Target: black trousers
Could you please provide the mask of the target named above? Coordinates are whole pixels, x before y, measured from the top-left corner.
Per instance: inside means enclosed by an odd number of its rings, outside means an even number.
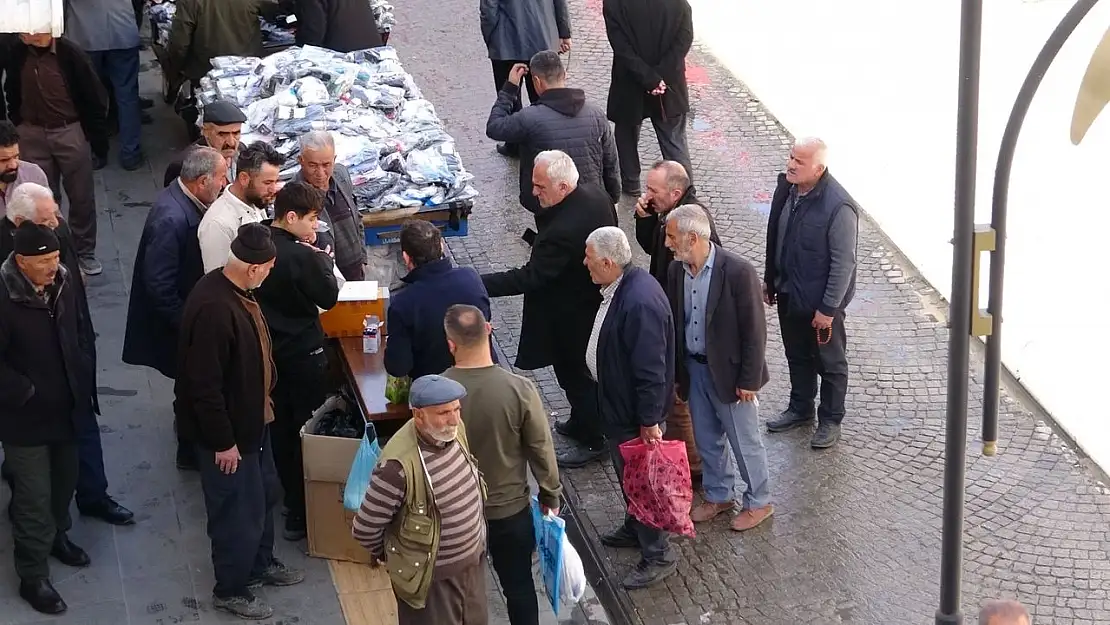
[[[571,406],[571,412],[567,426],[572,436],[591,449],[602,449],[604,444],[604,435],[602,430],[597,393],[598,389],[597,384],[590,375],[585,363],[584,353],[577,358],[557,360],[553,367],[555,375],[560,386],[564,391]]]
[[[811,416],[814,412],[814,399],[818,392],[818,376],[820,376],[820,403],[816,413],[820,422],[840,424],[845,414],[845,400],[848,383],[846,336],[843,311],[838,311],[833,318],[831,339],[824,345],[818,343],[816,329],[812,327],[813,313],[802,314],[789,312],[789,301],[780,295],[777,307],[783,344],[788,364],[791,386],[789,409],[799,414]]]
[[[637,520],[626,512],[624,524],[624,530],[635,536],[639,543],[642,559],[649,564],[656,565],[661,565],[670,561],[669,547],[669,536],[667,532],[649,527]],[[623,476],[625,464],[619,449],[619,445],[640,435],[636,433],[610,437],[607,444],[612,463],[627,506],[628,498],[623,485]]]
[[[531,506],[527,506],[520,512],[504,519],[487,520],[488,536],[488,551],[505,596],[510,625],[539,625],[539,607],[532,574],[532,556],[536,548]]]
[[[512,67],[518,63],[528,64],[528,60],[491,60],[494,81],[495,83],[495,90],[500,91],[507,80]],[[521,82],[529,94],[529,103],[533,104],[537,101],[539,97],[529,76],[526,75]],[[522,102],[519,96],[514,103],[513,109],[513,113],[520,111],[522,107]]]
[[[12,529],[14,562],[17,575],[24,580],[49,578],[48,557],[55,542],[64,539],[71,526],[70,506],[77,484],[79,467],[78,450],[76,443],[26,447],[4,444],[5,459],[4,466],[13,488],[10,510],[12,517]]]
[[[655,130],[660,151],[663,159],[677,162],[683,165],[692,183],[694,178],[686,137],[686,127],[687,115],[683,115],[665,119],[652,117],[651,122]],[[626,189],[638,188],[640,183],[641,163],[638,150],[642,125],[642,123],[616,123],[614,129],[614,137],[622,180],[622,186]]]
[[[327,359],[322,347],[301,358],[277,363],[277,381],[273,395],[275,420],[271,427],[274,462],[284,493],[283,502],[291,518],[304,518],[305,510],[304,475],[300,430],[325,399],[325,382],[327,375]]]
[[[264,430],[261,447],[256,449],[239,449],[242,458],[235,473],[225,475],[215,463],[214,451],[198,449],[197,455],[207,516],[207,532],[210,539],[215,580],[214,595],[219,598],[228,598],[236,596],[251,597],[248,585],[250,579],[260,576],[273,563],[274,531],[274,508],[278,500],[279,482],[276,474],[268,431]]]

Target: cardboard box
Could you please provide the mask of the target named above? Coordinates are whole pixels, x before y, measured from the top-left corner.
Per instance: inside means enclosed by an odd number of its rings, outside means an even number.
[[[338,303],[332,309],[321,314],[320,319],[325,335],[330,338],[353,337],[362,337],[363,321],[366,315],[377,315],[382,324],[378,335],[384,338],[389,295],[389,288],[379,287],[377,281],[355,281],[344,284],[340,291]]]
[[[334,408],[342,405],[343,400],[337,397],[331,397],[314,414],[312,419],[301,428],[301,437],[305,486],[309,556],[363,563],[369,563],[369,553],[352,538],[351,529],[354,513],[346,510],[343,505],[343,492],[349,472],[361,440],[324,436],[312,434],[320,417]]]

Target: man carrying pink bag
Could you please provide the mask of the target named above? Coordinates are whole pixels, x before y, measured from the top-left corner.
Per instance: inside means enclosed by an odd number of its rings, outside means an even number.
[[[667,528],[652,527],[633,513],[633,484],[625,481],[626,471],[622,443],[652,447],[635,458],[661,460],[663,427],[673,401],[674,383],[674,330],[669,302],[661,286],[649,273],[632,265],[631,247],[624,233],[618,227],[606,226],[593,231],[586,240],[585,262],[594,283],[601,288],[602,299],[586,349],[586,367],[597,382],[601,417],[610,456],[629,508],[623,524],[600,539],[608,547],[640,549],[641,560],[622,581],[626,589],[644,588],[656,584],[674,574],[677,560],[670,549]],[[687,491],[691,489],[688,462],[684,462],[684,484]],[[684,514],[688,514],[690,498],[686,499]]]

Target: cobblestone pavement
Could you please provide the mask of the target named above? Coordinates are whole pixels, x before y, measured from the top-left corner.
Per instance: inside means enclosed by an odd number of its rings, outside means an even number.
[[[826,453],[810,451],[807,431],[767,436],[777,513],[770,524],[741,535],[729,531],[724,519],[699,528],[698,538],[676,540],[681,562],[678,574],[660,587],[619,597],[634,608],[633,620],[646,625],[723,623],[756,625],[932,623],[938,596],[947,336],[943,318],[947,307],[892,248],[872,222],[861,223],[859,285],[849,318],[851,385],[842,443]],[[1038,624],[1110,623],[1110,500],[1098,476],[1032,408],[1005,394],[998,458],[980,457],[977,432],[970,431],[964,589],[969,623],[982,599],[1015,596],[1031,606]],[[468,237],[449,240],[455,259],[485,272],[520,265],[529,253],[519,236],[533,219],[516,204],[516,165],[498,156],[483,130],[495,93],[473,2],[412,0],[397,4],[398,23],[420,26],[400,29],[392,40],[453,134],[483,196]],[[690,117],[690,140],[699,196],[710,204],[726,246],[760,265],[773,178],[783,165],[792,138],[737,79],[720,69],[704,49],[691,53],[688,70],[694,109]],[[601,19],[601,0],[571,0],[575,47],[567,60],[571,85],[585,88],[590,99],[604,107],[611,58]],[[615,479],[607,463],[573,471],[566,475],[593,536],[614,526],[624,513]],[[769,314],[771,382],[762,394],[765,417],[783,408],[789,388],[776,318]],[[493,321],[499,346],[514,356],[520,327],[521,298],[495,300]],[[555,417],[569,407],[550,370],[531,372]],[[601,548],[609,578],[617,581],[634,561],[631,555]],[[649,129],[641,146],[646,164],[659,155]],[[979,412],[982,386],[972,377],[971,415]],[[631,207],[625,199],[620,223],[631,233]]]

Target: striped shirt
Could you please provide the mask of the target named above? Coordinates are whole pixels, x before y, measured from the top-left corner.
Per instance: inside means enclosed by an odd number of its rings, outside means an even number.
[[[438,569],[470,561],[485,551],[486,532],[481,491],[477,471],[467,459],[460,444],[456,441],[439,448],[420,440],[419,447],[429,476],[432,505],[436,506],[440,519],[440,541],[434,564]],[[364,500],[353,521],[353,537],[376,558],[384,559],[385,534],[404,503],[406,486],[402,465],[396,460],[378,464],[373,473]]]

